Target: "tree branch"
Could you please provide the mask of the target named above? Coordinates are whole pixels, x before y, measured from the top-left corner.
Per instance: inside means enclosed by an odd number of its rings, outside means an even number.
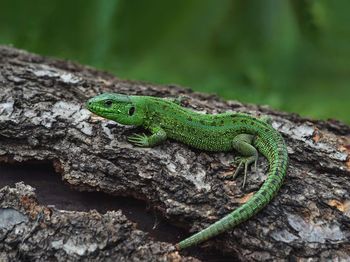
[[[271,117],[275,128],[282,133],[287,142],[290,159],[287,178],[276,198],[256,216],[232,230],[201,245],[203,249],[220,250],[227,255],[240,260],[258,260],[302,258],[325,259],[345,258],[350,260],[350,181],[350,127],[336,121],[318,121],[301,118],[297,115],[278,112],[265,106],[245,105],[235,101],[223,101],[215,96],[195,93],[190,90],[175,86],[162,86],[118,79],[108,73],[99,71],[67,61],[46,58],[8,47],[1,46],[0,54],[0,160],[4,162],[36,160],[52,161],[63,180],[78,190],[101,191],[114,195],[130,196],[147,201],[156,211],[173,224],[195,232],[214,222],[246,201],[259,189],[266,177],[267,162],[261,158],[257,174],[251,171],[245,190],[241,190],[242,177],[236,181],[224,180],[225,175],[235,170],[228,162],[234,158],[234,153],[211,153],[199,151],[174,141],[167,141],[158,147],[146,149],[134,147],[126,141],[126,136],[134,132],[135,128],[122,126],[92,115],[84,108],[84,102],[90,97],[103,92],[112,92],[170,97],[187,96],[184,106],[210,113],[224,112],[230,110],[247,112],[256,115],[264,114]],[[103,258],[107,253],[114,257],[125,256],[131,252],[135,257],[148,256],[159,259],[173,259],[181,257],[171,249],[172,245],[153,241],[135,229],[119,211],[102,214],[94,212],[71,212],[45,211],[45,224],[48,228],[37,227],[34,233],[36,237],[26,236],[28,229],[35,224],[36,218],[29,218],[29,212],[17,198],[8,198],[9,191],[23,198],[20,187],[30,191],[27,186],[21,185],[14,189],[6,188],[2,190],[2,212],[14,212],[23,222],[1,230],[1,249],[9,259],[22,253],[18,247],[29,248],[28,257],[39,258],[34,248],[48,249],[47,256],[52,255],[55,245],[60,255],[68,257],[72,251],[75,258],[91,255],[95,258]],[[65,249],[76,238],[69,238],[70,230],[77,230],[86,243],[83,254]],[[42,246],[44,239],[49,228],[54,236],[50,238],[51,245]],[[21,244],[13,245],[5,244],[9,239],[24,240]],[[120,240],[115,229],[123,231],[124,237]],[[49,209],[36,203],[32,206],[45,210]],[[22,232],[15,230],[23,225],[27,228]],[[185,255],[192,254],[190,250],[181,252]],[[98,235],[99,241],[93,240]]]

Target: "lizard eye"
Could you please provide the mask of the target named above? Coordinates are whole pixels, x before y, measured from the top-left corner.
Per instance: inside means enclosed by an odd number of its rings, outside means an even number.
[[[106,107],[108,107],[112,106],[113,102],[112,100],[106,100],[104,103]]]
[[[133,115],[135,111],[135,107],[133,105],[129,110],[129,112],[128,112],[131,117]]]

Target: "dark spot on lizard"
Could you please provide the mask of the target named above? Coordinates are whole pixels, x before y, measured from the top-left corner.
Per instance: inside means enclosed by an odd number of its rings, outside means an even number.
[[[275,176],[279,176],[279,168],[277,167],[274,173]]]
[[[192,127],[190,127],[189,126],[188,131],[193,134],[196,132],[196,129]]]
[[[283,160],[281,161],[280,166],[284,167],[286,163],[285,159],[281,159]]]
[[[279,185],[280,182],[278,178],[274,177],[272,177],[270,181],[271,181],[271,184],[278,185]]]
[[[268,196],[268,192],[266,191],[261,191],[261,194],[266,197]]]
[[[241,119],[237,119],[233,118],[232,121],[234,123],[242,123],[242,120]]]

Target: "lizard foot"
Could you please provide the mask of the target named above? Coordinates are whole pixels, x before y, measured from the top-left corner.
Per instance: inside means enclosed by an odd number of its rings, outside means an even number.
[[[142,147],[149,147],[148,136],[144,134],[134,134],[128,137],[128,141],[137,146]]]
[[[257,163],[258,157],[256,156],[252,156],[246,157],[240,156],[242,157],[237,157],[230,163],[234,164],[238,164],[238,165],[234,173],[230,178],[235,179],[237,176],[239,172],[243,167],[244,165],[244,177],[242,187],[243,188],[245,187],[248,170],[248,166],[253,163],[254,163],[254,169],[256,172],[257,168]]]

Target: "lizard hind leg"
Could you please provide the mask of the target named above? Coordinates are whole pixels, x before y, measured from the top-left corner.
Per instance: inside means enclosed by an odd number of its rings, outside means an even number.
[[[241,156],[235,158],[235,160],[231,162],[238,165],[234,173],[232,176],[233,179],[235,179],[242,168],[244,167],[244,177],[242,186],[244,189],[246,182],[248,170],[248,166],[253,163],[254,163],[255,172],[258,158],[258,152],[254,146],[252,144],[254,137],[253,135],[247,134],[240,134],[235,137],[232,142],[233,147],[240,155]]]

